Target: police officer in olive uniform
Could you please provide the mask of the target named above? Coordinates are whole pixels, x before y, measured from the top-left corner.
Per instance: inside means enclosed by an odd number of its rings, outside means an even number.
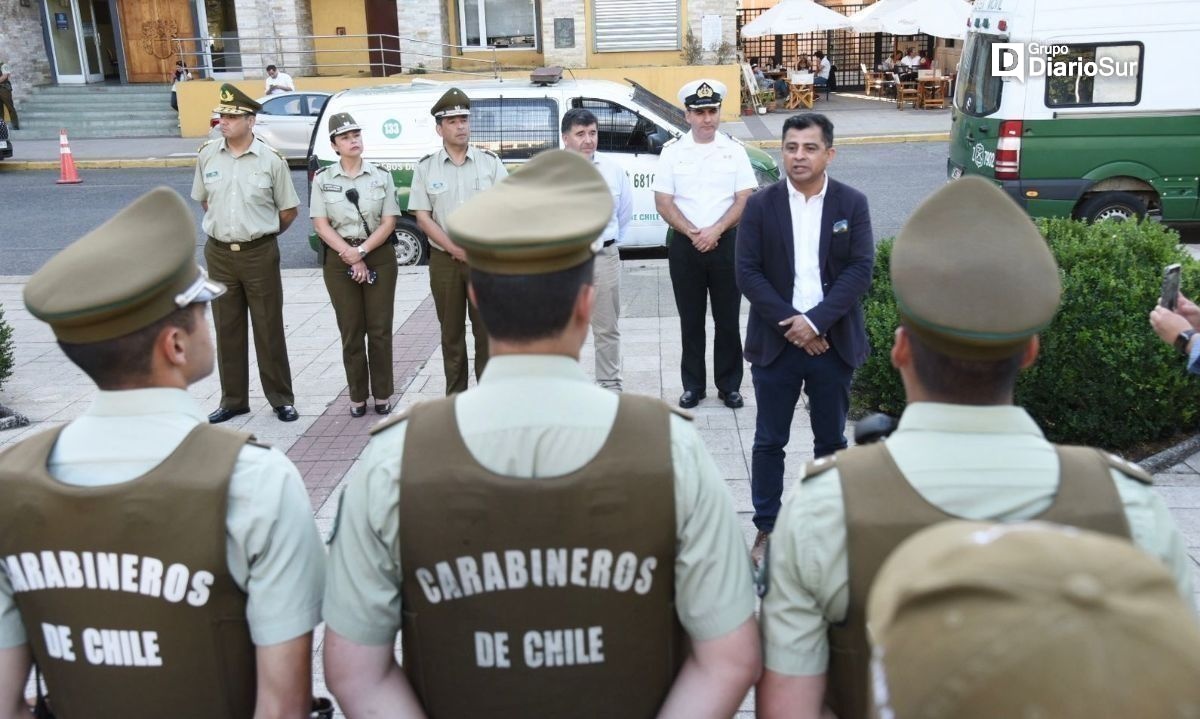
[[[871,716],[904,719],[938,716],[983,719],[1046,716],[1061,719],[1093,719],[1097,717],[1200,717],[1200,629],[1190,606],[1179,595],[1174,580],[1160,562],[1121,539],[1053,524],[1032,522],[1007,525],[952,520],[921,531],[899,546],[883,565],[870,595],[866,616],[874,652]]]
[[[745,405],[740,390],[743,373],[742,350],[739,319],[741,295],[736,283],[735,268],[736,229],[746,202],[758,182],[742,145],[718,131],[721,105],[727,90],[723,84],[715,80],[695,80],[683,86],[678,93],[690,131],[664,148],[652,187],[657,210],[671,228],[668,253],[671,280],[680,320],[682,352],[681,363],[682,394],[678,404],[684,408],[694,407],[706,396],[705,339],[706,311],[710,297],[715,330],[713,347],[714,379],[720,401],[734,410]]]
[[[277,417],[284,422],[297,420],[283,321],[283,296],[277,238],[297,218],[299,201],[284,157],[253,135],[255,115],[262,107],[231,84],[220,88],[219,114],[222,139],[206,142],[199,151],[191,195],[206,210],[202,225],[208,237],[204,255],[213,277],[229,289],[213,306],[222,397],[219,408],[209,415],[209,422],[219,423],[250,411],[247,335],[247,310],[251,320],[262,388]]]
[[[211,426],[186,388],[212,372],[213,352],[205,305],[225,291],[194,262],[194,221],[183,197],[158,187],[52,258],[27,283],[24,300],[31,314],[50,324],[62,350],[101,388],[92,405],[80,418],[17,443],[0,455],[0,661],[0,707],[9,712],[22,703],[31,656],[45,676],[53,710],[60,719],[120,717],[252,717],[257,706],[277,707],[281,715],[307,715],[311,697],[311,631],[319,621],[325,557],[300,475],[284,454],[253,442],[249,435]]]
[[[809,464],[806,475],[785,502],[769,544],[768,585],[762,616],[767,670],[757,693],[760,717],[816,717],[825,702],[840,719],[857,719],[867,714],[868,656],[863,616],[868,588],[879,566],[896,545],[920,528],[953,518],[1010,521],[1037,518],[1127,537],[1173,570],[1182,596],[1191,603],[1191,568],[1185,544],[1161,498],[1150,488],[1150,477],[1138,467],[1095,449],[1058,447],[1047,442],[1029,414],[1012,403],[1017,374],[1036,360],[1039,332],[1054,319],[1061,291],[1057,267],[1041,235],[1023,211],[992,184],[975,177],[948,184],[916,209],[895,242],[890,271],[901,321],[890,356],[905,385],[908,402],[896,432],[884,443],[853,448]]]
[[[365,415],[368,390],[375,399],[375,412],[386,415],[390,410],[393,390],[392,339],[395,289],[398,275],[395,253],[390,242],[399,211],[392,174],[364,161],[361,128],[348,113],[335,113],[328,122],[330,141],[341,160],[317,172],[311,187],[310,213],[316,231],[323,240],[322,255],[323,275],[338,322],[351,403],[350,414],[356,418]]]
[[[497,155],[490,151],[470,145],[470,100],[460,89],[450,88],[431,109],[438,135],[443,139],[443,148],[420,159],[414,172],[407,209],[415,213],[418,225],[430,241],[429,273],[431,289],[441,329],[441,339],[447,395],[466,390],[468,386],[468,365],[465,322],[469,314],[475,345],[475,377],[481,378],[488,359],[488,336],[480,315],[467,296],[467,269],[465,252],[447,234],[447,218],[469,199],[507,176],[507,171]]]
[[[450,236],[468,253],[472,295],[488,323],[495,354],[476,389],[415,407],[379,426],[342,498],[339,523],[331,543],[331,576],[326,597],[325,676],[347,715],[462,717],[590,716],[595,717],[731,717],[760,668],[748,554],[720,474],[688,418],[655,399],[613,393],[592,384],[577,362],[595,297],[591,270],[613,207],[608,185],[588,160],[570,151],[551,150],[538,154],[522,170],[468,202],[449,221]],[[397,630],[403,634],[405,667],[397,668],[392,650]]]

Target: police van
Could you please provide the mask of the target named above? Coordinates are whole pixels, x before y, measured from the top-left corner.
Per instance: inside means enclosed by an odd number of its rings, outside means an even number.
[[[1089,221],[1151,217],[1167,222],[1200,221],[1200,83],[1196,79],[1200,31],[1200,3],[1195,0],[976,0],[970,19],[954,96],[948,175],[952,180],[964,174],[978,174],[997,183],[1032,215],[1073,217]]]
[[[560,121],[566,110],[579,107],[588,109],[598,118],[598,151],[616,159],[630,177],[634,195],[632,216],[624,247],[651,247],[664,245],[667,227],[657,212],[651,187],[662,147],[689,130],[682,110],[636,83],[624,84],[602,80],[560,80],[544,84],[518,80],[440,82],[417,79],[410,84],[361,87],[342,91],[329,99],[315,128],[309,150],[310,185],[314,171],[339,161],[328,140],[327,118],[336,113],[348,111],[362,128],[365,159],[392,173],[397,189],[397,202],[404,212],[396,225],[396,253],[400,265],[422,264],[428,259],[428,242],[407,209],[410,183],[418,160],[441,147],[430,108],[450,86],[461,88],[471,99],[471,144],[495,152],[511,171],[544,149],[560,147]],[[765,151],[745,146],[760,186],[776,182],[780,177],[777,163]],[[320,248],[315,234],[309,237],[314,249]]]

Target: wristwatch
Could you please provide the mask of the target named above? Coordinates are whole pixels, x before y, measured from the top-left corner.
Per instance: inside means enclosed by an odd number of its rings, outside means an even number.
[[[1188,354],[1188,345],[1193,336],[1197,335],[1197,330],[1193,329],[1188,329],[1179,333],[1174,342],[1174,346],[1182,353],[1186,355]]]
[[[357,248],[357,249],[361,257],[365,258],[367,254],[368,254],[366,249],[361,245],[360,244]]]

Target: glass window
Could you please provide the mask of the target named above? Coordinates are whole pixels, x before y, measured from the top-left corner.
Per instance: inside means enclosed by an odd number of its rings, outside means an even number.
[[[541,150],[559,147],[558,106],[555,100],[548,98],[496,98],[472,100],[470,121],[471,127],[471,143],[493,151],[503,160],[528,159]]]
[[[537,44],[537,27],[534,0],[459,0],[459,7],[463,44],[469,47],[486,47],[534,49]]]
[[[305,96],[301,95],[293,95],[285,97],[277,98],[264,102],[260,113],[268,115],[298,115],[307,114],[305,111]]]
[[[1047,65],[1045,102],[1048,107],[1059,107],[1137,104],[1140,94],[1142,44],[1138,42],[1118,45],[1067,45],[1067,52],[1054,56]]]
[[[593,113],[597,119],[598,141],[597,150],[602,152],[636,154],[645,153],[658,154],[665,143],[671,139],[672,135],[652,121],[623,106],[605,100],[589,99],[581,99],[574,102],[574,106],[586,109]]]
[[[958,85],[955,98],[955,104],[962,112],[975,116],[984,116],[992,114],[999,109],[1003,85],[1002,78],[993,75],[991,67],[991,47],[994,39],[985,35],[970,33],[967,38],[960,64]]]

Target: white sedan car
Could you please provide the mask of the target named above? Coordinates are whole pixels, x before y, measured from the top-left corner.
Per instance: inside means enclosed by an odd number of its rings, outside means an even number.
[[[261,97],[257,100],[262,106],[255,123],[254,135],[283,154],[289,162],[307,162],[307,154],[314,126],[320,115],[323,107],[331,93],[312,91],[297,91]],[[211,126],[209,139],[221,138],[218,113],[213,113],[210,122]]]

